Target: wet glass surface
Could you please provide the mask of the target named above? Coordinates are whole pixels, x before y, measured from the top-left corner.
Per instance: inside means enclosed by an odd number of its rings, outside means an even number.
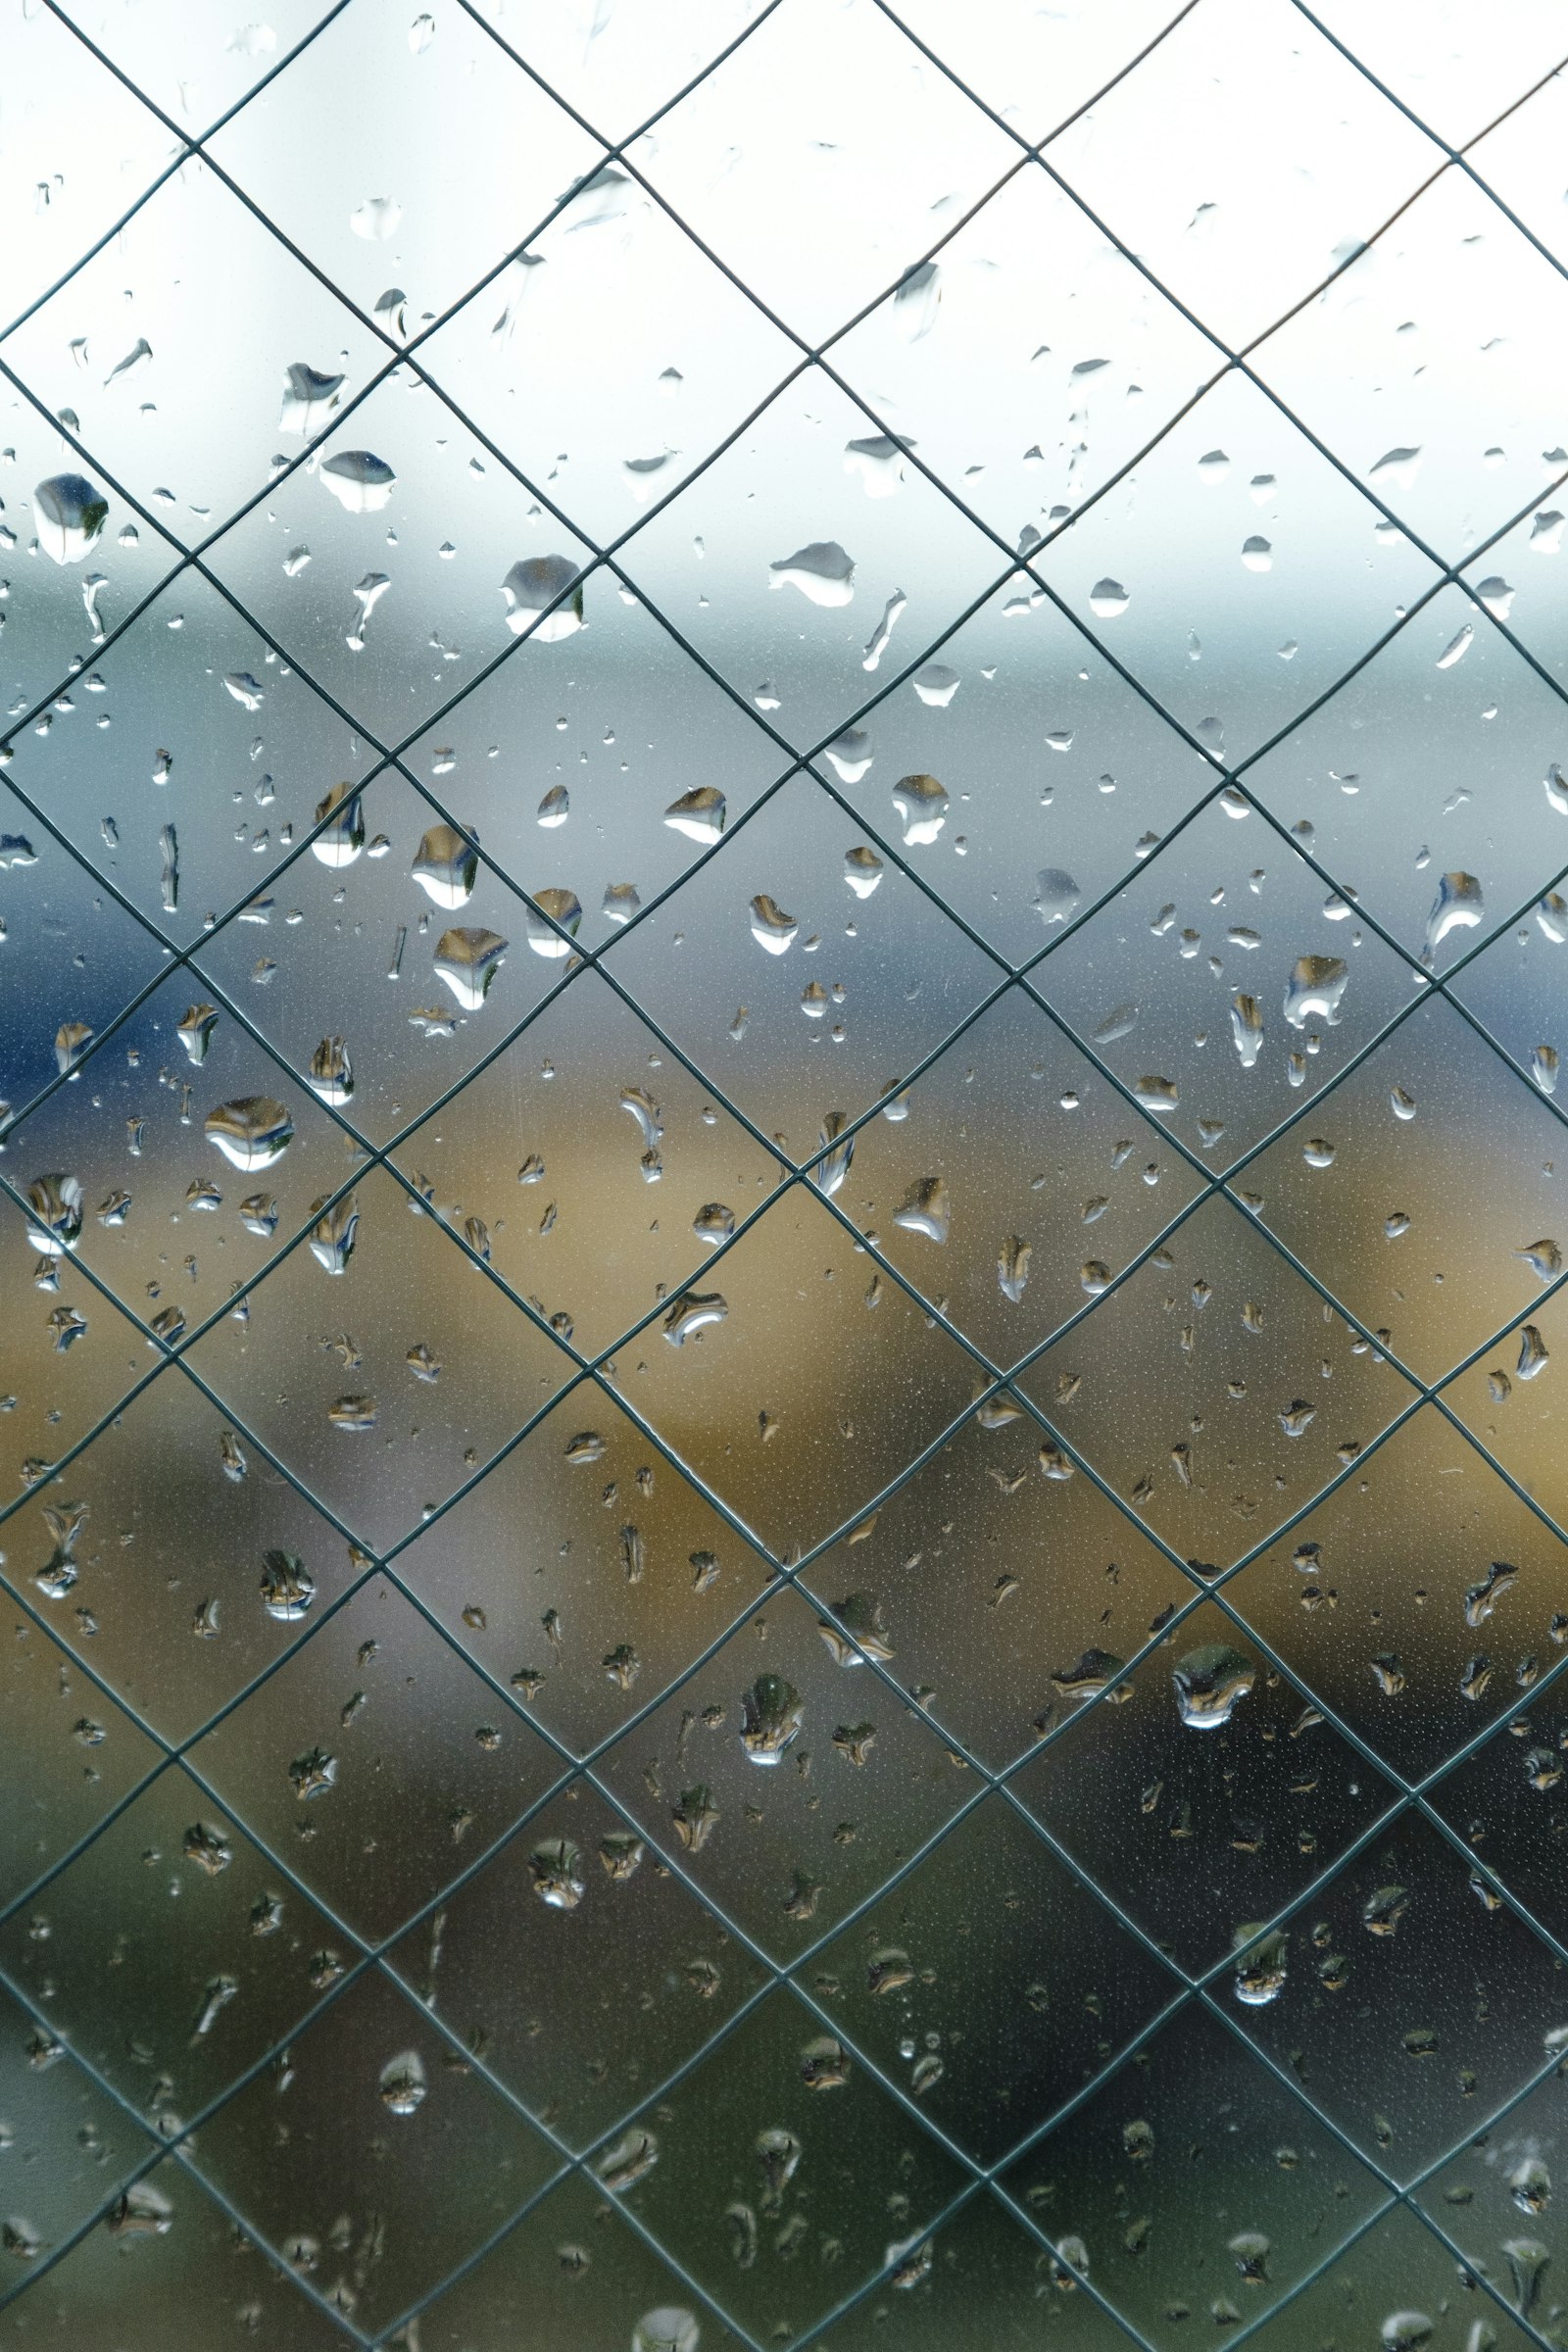
[[[1568,1486],[1563,1447],[1568,868],[1563,12],[1431,0],[0,0],[0,1566],[10,1636],[0,1693],[0,2347],[560,2352],[1119,2352],[1265,2340],[1281,2352],[1558,2352],[1568,2341],[1559,2180],[1568,2164]]]

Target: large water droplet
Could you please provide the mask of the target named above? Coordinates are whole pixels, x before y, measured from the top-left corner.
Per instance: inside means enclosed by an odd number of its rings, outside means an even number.
[[[368,451],[340,451],[322,463],[319,475],[325,487],[349,514],[370,514],[386,508],[397,477],[388,464]]]
[[[1349,976],[1348,966],[1342,959],[1318,955],[1306,955],[1296,959],[1284,997],[1284,1011],[1287,1021],[1298,1030],[1303,1029],[1311,1019],[1320,1018],[1332,1026],[1339,1019],[1339,1007]]]
[[[1483,886],[1476,877],[1460,870],[1443,874],[1426,928],[1422,959],[1429,967],[1438,949],[1450,933],[1458,928],[1477,927],[1484,919]]]
[[[905,846],[924,846],[935,842],[943,829],[950,805],[950,795],[934,776],[922,772],[903,777],[892,789],[892,801],[904,824]]]
[[[838,542],[813,542],[770,565],[770,588],[793,585],[813,604],[827,609],[848,606],[854,595],[854,562]]]
[[[721,839],[726,819],[725,796],[713,786],[700,786],[692,789],[669,805],[662,817],[665,825],[704,846],[711,845]]]
[[[525,926],[528,945],[535,954],[547,959],[562,960],[573,953],[571,942],[575,937],[582,919],[582,908],[575,893],[564,887],[546,887],[534,891],[531,896],[539,912],[525,912]]]
[[[584,625],[583,589],[577,565],[564,556],[547,556],[520,560],[513,565],[500,586],[507,608],[507,625],[515,637],[528,632],[538,643],[556,643],[572,635]]]
[[[278,425],[278,431],[309,437],[322,424],[336,406],[345,377],[341,374],[329,374],[318,370],[306,364],[297,362],[288,367]]]
[[[1234,1649],[1223,1644],[1205,1644],[1186,1654],[1172,1671],[1182,1722],[1190,1728],[1212,1731],[1228,1723],[1238,1702],[1252,1690],[1256,1669]]]
[[[382,2068],[379,2078],[379,2094],[382,2102],[391,2114],[405,2118],[413,2115],[424,2101],[428,2089],[424,2067],[418,2052],[410,2049],[396,2055]]]
[[[366,830],[360,792],[348,782],[339,782],[330,789],[316,808],[315,823],[321,828],[312,842],[313,855],[323,864],[334,869],[348,866],[357,859],[365,844]]]
[[[464,906],[472,894],[477,877],[479,860],[473,840],[444,822],[428,829],[422,836],[412,869],[413,877],[438,906],[452,911]]]
[[[474,1011],[482,1004],[508,950],[509,942],[488,928],[455,927],[443,933],[438,941],[433,961],[433,969],[465,1010]]]
[[[283,1104],[269,1097],[240,1098],[220,1105],[207,1115],[204,1132],[231,1163],[244,1172],[261,1171],[276,1163],[293,1140],[294,1128],[291,1114]]]
[[[784,1677],[768,1672],[760,1677],[743,1697],[741,1740],[746,1754],[758,1765],[775,1767],[801,1731],[805,1704],[799,1691]]]
[[[63,473],[39,483],[34,490],[34,514],[39,544],[58,565],[82,562],[100,536],[108,514],[108,504],[91,482],[78,473]]]

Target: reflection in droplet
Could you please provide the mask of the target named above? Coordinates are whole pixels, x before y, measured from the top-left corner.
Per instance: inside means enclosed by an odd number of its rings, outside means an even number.
[[[664,812],[663,822],[666,826],[707,847],[722,838],[726,818],[725,796],[713,786],[695,787],[671,803]]]
[[[944,827],[950,805],[950,795],[934,776],[922,772],[903,777],[892,789],[892,801],[904,824],[905,846],[927,846],[936,841]]]
[[[745,1752],[756,1765],[774,1767],[798,1736],[804,1719],[804,1702],[799,1691],[783,1677],[770,1672],[760,1676],[743,1697],[741,1740]]]
[[[381,2101],[391,2114],[404,2118],[414,2115],[424,2101],[427,2090],[425,2071],[418,2053],[411,2049],[396,2055],[382,2067],[378,2084]]]
[[[368,451],[340,451],[322,463],[319,475],[325,487],[349,514],[369,514],[387,507],[396,478],[390,466]]]
[[[636,2323],[631,2339],[631,2352],[698,2352],[701,2332],[698,2321],[690,2311],[682,2307],[661,2306],[644,2313]]]
[[[296,362],[288,367],[278,424],[278,432],[298,434],[308,439],[327,417],[337,404],[345,376],[318,371],[307,364]]]
[[[792,585],[814,604],[828,609],[846,606],[853,600],[855,563],[838,542],[812,542],[797,550],[792,556],[770,564],[770,588]]]
[[[784,912],[770,896],[760,893],[751,902],[751,927],[754,940],[771,955],[782,956],[797,936],[800,927],[796,918]]]
[[[270,1167],[281,1157],[294,1136],[293,1118],[285,1106],[270,1097],[248,1097],[223,1103],[208,1114],[204,1130],[209,1140],[240,1170],[251,1173]]]
[[[316,1596],[315,1580],[297,1555],[280,1548],[266,1551],[260,1590],[264,1610],[269,1617],[279,1623],[294,1623],[304,1618]]]
[[[1039,870],[1036,879],[1036,892],[1032,903],[1047,926],[1067,920],[1079,903],[1080,893],[1077,883],[1071,875],[1059,868],[1049,867]]]
[[[869,847],[861,845],[851,848],[845,855],[845,879],[850,889],[861,900],[868,899],[882,881],[885,869],[882,861]]]
[[[546,556],[520,560],[513,565],[500,586],[507,608],[507,625],[514,636],[529,634],[537,643],[548,644],[563,641],[584,626],[583,588],[577,565],[564,556]]]
[[[34,514],[39,544],[58,565],[82,562],[99,538],[108,514],[108,503],[86,478],[76,473],[63,473],[37,484],[33,496]]]
[[[1426,928],[1422,959],[1429,967],[1438,948],[1454,929],[1477,927],[1484,919],[1483,886],[1475,876],[1460,870],[1443,874]]]
[[[944,1244],[948,1239],[951,1221],[951,1200],[945,1181],[939,1174],[918,1179],[911,1185],[894,1215],[893,1222],[904,1230],[922,1235],[936,1244]]]
[[[486,928],[456,927],[443,933],[437,944],[432,968],[465,1010],[473,1011],[481,1005],[508,951],[508,941]]]
[[[430,828],[422,835],[413,865],[413,877],[436,905],[444,909],[454,910],[465,905],[472,894],[477,877],[479,860],[473,839],[443,822]]]
[[[1307,954],[1297,958],[1284,997],[1285,1019],[1297,1030],[1304,1029],[1310,1019],[1322,1019],[1332,1026],[1338,1021],[1340,1004],[1349,977],[1348,965],[1340,958]]]
[[[1172,1671],[1182,1723],[1190,1728],[1207,1731],[1227,1725],[1238,1702],[1253,1689],[1255,1668],[1231,1647],[1223,1644],[1205,1644],[1186,1654]]]
[[[580,1850],[571,1839],[561,1838],[548,1840],[534,1847],[528,1858],[534,1893],[547,1908],[564,1912],[575,1909],[581,1900],[586,1886]]]
[[[365,844],[366,830],[361,797],[357,788],[347,782],[340,782],[331,788],[317,806],[314,822],[319,829],[311,843],[313,854],[321,864],[334,869],[346,867],[357,859]]]

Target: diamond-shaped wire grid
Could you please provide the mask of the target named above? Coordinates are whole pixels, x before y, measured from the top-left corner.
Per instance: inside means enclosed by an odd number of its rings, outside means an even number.
[[[1552,1223],[1562,680],[1533,557],[1558,552],[1568,462],[1532,388],[1568,275],[1541,196],[1560,67],[1531,34],[1454,146],[1471,27],[1421,62],[1298,0],[1196,0],[1085,24],[1012,4],[980,30],[916,0],[575,8],[522,28],[501,0],[286,7],[219,44],[172,6],[88,14],[40,0],[11,29],[35,114],[15,143],[0,380],[29,570],[8,599],[3,883],[10,965],[0,1244],[10,1257],[4,1584],[17,1612],[0,1958],[12,2181],[0,2330],[119,2328],[128,2344],[240,2323],[292,2345],[509,2343],[524,2300],[555,2340],[674,2345],[1031,2340],[1039,2320],[1156,2352],[1196,2315],[1234,2341],[1357,2302],[1394,2352],[1484,2311],[1469,2342],[1562,2340],[1549,2268],[1563,1908],[1555,1879],[1568,1617],[1548,1380],[1564,1263]]]

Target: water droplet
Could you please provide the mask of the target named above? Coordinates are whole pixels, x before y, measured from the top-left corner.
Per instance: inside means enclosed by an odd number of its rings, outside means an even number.
[[[848,2082],[851,2072],[851,2061],[843,2045],[834,2035],[823,2035],[811,2041],[801,2053],[801,2077],[808,2090],[825,2091],[841,2087]]]
[[[1255,1066],[1264,1041],[1264,1023],[1257,998],[1244,992],[1238,992],[1231,999],[1231,1017],[1233,1040],[1238,1054],[1245,1069]]]
[[[1548,2169],[1539,2157],[1530,2157],[1520,2162],[1509,2177],[1509,2193],[1516,2207],[1527,2214],[1538,2215],[1544,2211],[1550,2199],[1552,2184]]]
[[[728,1312],[727,1303],[720,1294],[684,1293],[673,1300],[664,1315],[662,1325],[664,1336],[671,1345],[679,1347],[695,1334],[725,1319]]]
[[[839,1143],[849,1122],[846,1113],[833,1109],[824,1116],[819,1132],[819,1144],[824,1147],[835,1146],[816,1163],[814,1180],[820,1190],[830,1198],[838,1193],[848,1173],[854,1155],[855,1139],[852,1134]]]
[[[798,934],[799,924],[797,919],[781,910],[774,900],[766,894],[760,894],[751,901],[751,928],[754,939],[769,954],[779,956],[786,952]]]
[[[1130,602],[1129,592],[1118,581],[1107,576],[1097,581],[1090,591],[1089,600],[1092,612],[1099,617],[1116,617],[1125,612]]]
[[[345,376],[318,371],[305,363],[293,363],[288,367],[278,424],[279,432],[311,437],[337,406]]]
[[[350,1059],[343,1038],[334,1036],[320,1041],[311,1058],[308,1075],[313,1090],[323,1102],[339,1105],[350,1100],[354,1091],[354,1078]]]
[[[412,870],[414,878],[437,906],[447,910],[457,910],[471,897],[478,874],[478,858],[473,839],[444,823],[429,828],[421,838]]]
[[[63,473],[37,484],[32,498],[39,544],[58,565],[82,562],[98,539],[108,515],[108,503],[88,479],[77,473]]]
[[[534,1893],[546,1907],[563,1912],[576,1909],[586,1888],[580,1849],[569,1838],[560,1838],[545,1841],[533,1848],[529,1860]]]
[[[998,1265],[999,1287],[1004,1298],[1015,1304],[1021,1302],[1028,1280],[1032,1247],[1014,1234],[1004,1239],[999,1254]]]
[[[402,208],[392,197],[383,195],[367,198],[350,216],[349,224],[354,234],[368,242],[386,242],[394,236],[402,218]]]
[[[862,845],[850,848],[845,854],[845,880],[856,897],[864,901],[873,895],[883,878],[885,869],[882,860],[867,847]]]
[[[398,2117],[411,2117],[422,2104],[428,2092],[424,2066],[417,2052],[411,2049],[397,2054],[386,2063],[379,2075],[379,2096],[389,2112]]]
[[[926,663],[914,673],[910,681],[918,698],[929,707],[946,708],[951,704],[960,685],[959,674],[947,664],[934,662]]]
[[[1550,2250],[1540,2241],[1532,2238],[1514,2238],[1504,2241],[1502,2249],[1508,2261],[1513,2283],[1515,2305],[1522,2316],[1528,2317],[1536,2302],[1543,2275],[1551,2260]]]
[[[832,1604],[832,1616],[819,1618],[817,1630],[839,1668],[858,1668],[870,1658],[885,1662],[895,1657],[880,1600],[870,1592],[858,1591]]]
[[[945,1181],[939,1174],[916,1179],[909,1189],[892,1220],[901,1229],[922,1235],[937,1244],[944,1244],[948,1240],[951,1218],[951,1200]]]
[[[713,786],[700,786],[692,789],[669,805],[662,817],[665,825],[704,846],[710,846],[722,837],[726,819],[725,796]]]
[[[814,605],[828,609],[846,606],[853,600],[855,563],[838,542],[810,542],[789,557],[769,564],[770,587],[794,586]]]
[[[368,514],[382,511],[389,502],[396,477],[392,469],[382,459],[366,450],[340,451],[322,463],[319,470],[322,484],[349,514]]]
[[[712,1248],[731,1238],[735,1226],[734,1212],[725,1204],[710,1202],[701,1207],[693,1221],[692,1230],[697,1238]]]
[[[1393,1936],[1409,1906],[1408,1890],[1401,1886],[1392,1884],[1376,1889],[1367,1899],[1362,1910],[1363,1922],[1369,1933],[1382,1937]]]
[[[1331,1026],[1338,1022],[1340,1004],[1349,977],[1348,965],[1340,958],[1308,954],[1296,959],[1285,994],[1284,1012],[1289,1024],[1298,1030],[1304,1029],[1310,1019],[1321,1019]]]
[[[83,1213],[82,1186],[73,1174],[51,1173],[36,1177],[27,1187],[27,1200],[30,1215],[28,1238],[31,1245],[42,1256],[54,1256],[74,1249],[79,1238]]]
[[[632,2334],[631,2352],[698,2352],[700,2341],[700,2327],[694,2315],[684,2307],[661,2306],[644,2313],[637,2322]]]
[[[868,771],[874,760],[874,742],[868,730],[851,726],[827,746],[825,756],[843,781],[850,784],[858,783]]]
[[[1233,1648],[1223,1644],[1205,1644],[1186,1654],[1172,1672],[1182,1723],[1190,1728],[1206,1731],[1227,1725],[1238,1702],[1251,1690],[1255,1680],[1255,1668]]]
[[[1070,1665],[1058,1665],[1051,1679],[1051,1687],[1059,1698],[1094,1698],[1102,1691],[1111,1691],[1115,1698],[1132,1698],[1131,1683],[1125,1692],[1112,1691],[1112,1687],[1126,1671],[1126,1658],[1119,1658],[1111,1648],[1088,1648]]]
[[[1235,1959],[1235,1995],[1242,2004],[1255,2007],[1270,2004],[1284,1987],[1287,1974],[1288,1936],[1276,1931]],[[1237,1929],[1233,1941],[1238,1945],[1246,1944],[1264,1923],[1251,1921]],[[1267,2251],[1267,2239],[1258,2241],[1264,2255]],[[1233,2253],[1240,2241],[1232,2240]]]
[[[1067,920],[1079,903],[1080,891],[1075,879],[1063,869],[1049,867],[1039,871],[1036,877],[1036,891],[1032,903],[1039,912],[1043,923],[1048,926]]]
[[[443,933],[437,943],[432,967],[466,1012],[480,1008],[508,951],[508,941],[486,928],[456,927]]]
[[[783,1677],[769,1672],[760,1677],[743,1696],[741,1740],[744,1750],[755,1765],[776,1767],[786,1749],[792,1745],[800,1733],[804,1716],[804,1702],[799,1691]]]
[[[347,1434],[367,1434],[375,1428],[378,1415],[378,1403],[374,1397],[358,1395],[348,1395],[339,1397],[328,1406],[326,1417],[329,1425]]]
[[[892,801],[904,824],[905,846],[924,846],[935,842],[943,829],[950,805],[950,798],[945,788],[931,774],[917,773],[905,776],[892,789]]]
[[[278,1623],[293,1623],[305,1618],[316,1595],[315,1580],[298,1556],[282,1549],[270,1549],[265,1554],[260,1590],[265,1613]]]
[[[515,637],[528,632],[539,644],[561,642],[584,626],[583,588],[578,566],[565,557],[558,555],[523,559],[514,564],[500,586],[507,607],[506,623]]]
[[[345,1274],[356,1244],[360,1219],[356,1197],[351,1193],[328,1208],[324,1197],[314,1203],[310,1214],[317,1220],[310,1234],[309,1249],[317,1261],[331,1277]]]
[[[1483,886],[1476,877],[1459,870],[1443,874],[1427,924],[1422,956],[1422,962],[1430,968],[1437,950],[1453,930],[1478,926],[1484,919]]]
[[[573,953],[571,944],[582,920],[582,908],[574,891],[560,887],[549,887],[536,890],[531,894],[537,912],[525,912],[525,926],[528,945],[534,953],[548,959],[563,960]]]

